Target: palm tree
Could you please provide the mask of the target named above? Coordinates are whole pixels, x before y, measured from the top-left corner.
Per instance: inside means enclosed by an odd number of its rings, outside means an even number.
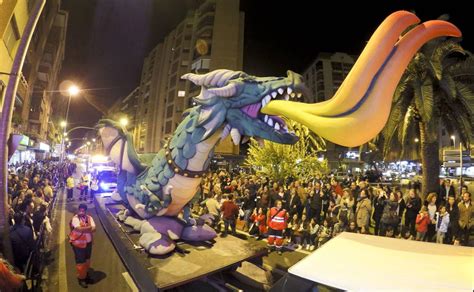
[[[462,48],[459,43],[459,39],[443,39],[435,40],[425,45],[410,63],[395,92],[391,112],[387,124],[382,132],[384,157],[389,158],[395,156],[414,159],[421,158],[423,175],[422,188],[422,194],[425,195],[429,192],[439,192],[439,171],[440,167],[439,150],[439,125],[444,125],[451,134],[455,131],[459,133],[463,145],[469,145],[473,142],[474,116],[474,60],[472,54]]]

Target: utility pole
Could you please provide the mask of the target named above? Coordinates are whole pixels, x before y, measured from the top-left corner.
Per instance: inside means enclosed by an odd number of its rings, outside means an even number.
[[[8,167],[8,154],[7,143],[11,126],[11,122],[13,111],[15,97],[20,77],[21,72],[31,39],[44,6],[47,0],[37,0],[33,8],[25,27],[15,56],[13,62],[9,80],[6,89],[0,122],[0,210],[0,236],[3,238],[0,241],[0,249],[9,260],[13,259],[9,234],[8,209],[8,191],[7,187]]]

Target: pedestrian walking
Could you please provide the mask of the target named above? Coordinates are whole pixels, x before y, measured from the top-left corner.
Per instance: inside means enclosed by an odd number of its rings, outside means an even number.
[[[73,192],[75,184],[74,181],[74,177],[73,179],[72,175],[69,175],[66,181],[67,197],[67,201],[73,201]]]
[[[86,201],[88,196],[89,186],[89,177],[87,173],[85,172],[84,171],[82,178],[81,176],[80,194],[80,198],[81,202],[82,200]]]
[[[88,271],[91,263],[90,261],[92,250],[92,244],[93,238],[92,233],[95,232],[96,226],[92,217],[87,214],[87,204],[80,204],[76,215],[70,221],[71,232],[69,236],[69,240],[72,246],[75,256],[76,268],[79,285],[84,288],[87,288],[90,279],[88,275]]]

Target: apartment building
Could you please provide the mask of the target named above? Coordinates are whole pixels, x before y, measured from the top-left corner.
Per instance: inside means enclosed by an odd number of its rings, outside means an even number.
[[[140,97],[138,103],[135,126],[137,145],[137,150],[141,152],[157,152],[162,146],[163,140],[172,135],[182,118],[182,112],[193,105],[193,97],[199,94],[199,87],[179,78],[188,72],[205,73],[216,69],[225,68],[235,70],[242,70],[243,54],[244,14],[239,11],[239,1],[213,0],[208,0],[195,10],[189,12],[184,20],[172,31],[149,53],[144,62],[140,85]],[[217,147],[216,153],[229,154],[238,154],[238,146],[233,145],[228,138]]]

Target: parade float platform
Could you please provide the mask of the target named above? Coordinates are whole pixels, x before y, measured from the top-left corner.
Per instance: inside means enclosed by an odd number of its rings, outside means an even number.
[[[310,255],[291,267],[286,275],[272,287],[271,291],[313,291],[314,288],[323,290],[338,291],[473,291],[474,267],[474,248],[470,247],[448,245],[415,241],[344,232],[329,241]]]
[[[232,236],[223,237],[217,237],[211,242],[202,242],[196,243],[178,242],[176,251],[164,256],[151,256],[139,246],[138,242],[140,235],[130,227],[117,220],[114,215],[124,207],[121,203],[117,203],[108,197],[97,196],[95,202],[98,215],[103,226],[114,246],[140,291],[150,291],[165,290],[181,286],[193,281],[200,280],[209,281],[209,277],[225,271],[233,271],[245,261],[261,264],[261,258],[267,254],[266,244],[262,242],[252,242]]]

